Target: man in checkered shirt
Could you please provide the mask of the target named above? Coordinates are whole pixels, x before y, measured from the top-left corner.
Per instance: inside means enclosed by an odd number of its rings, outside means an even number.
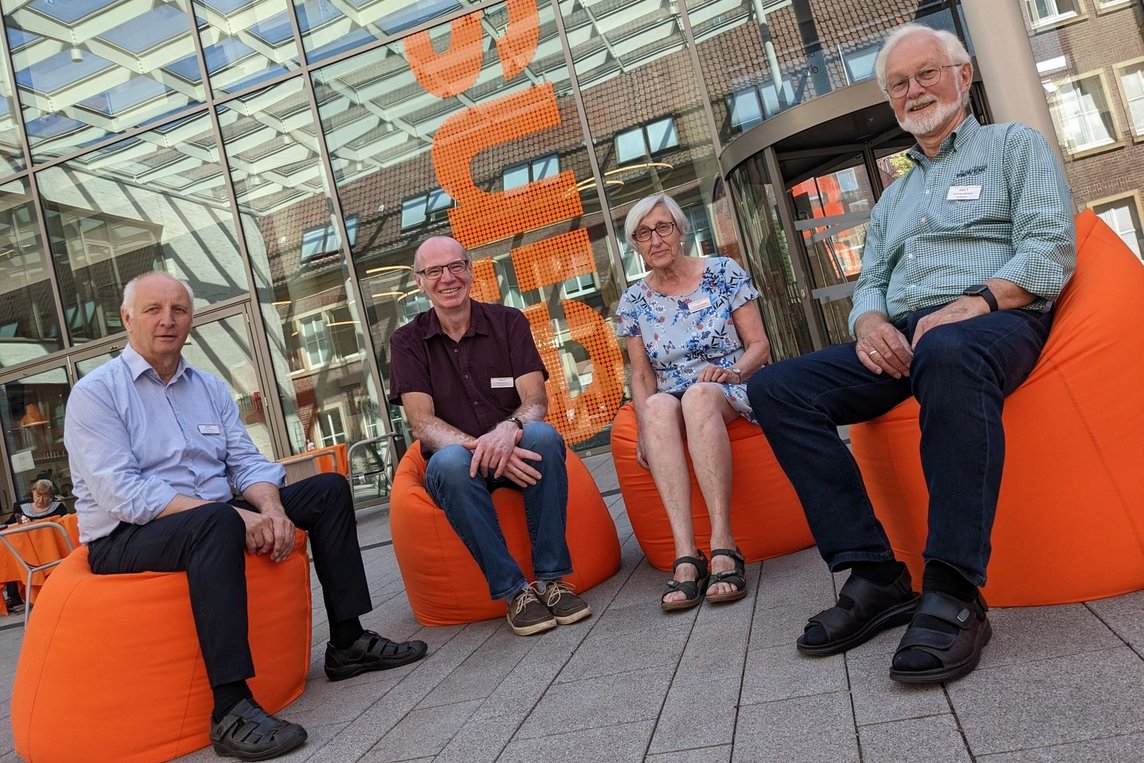
[[[800,652],[817,657],[841,652],[863,643],[888,626],[910,623],[891,663],[890,678],[909,684],[959,679],[974,669],[992,632],[978,588],[984,584],[1004,457],[1003,400],[1027,377],[1037,361],[1052,322],[1051,307],[1075,268],[1075,237],[1070,189],[1048,143],[1035,131],[1021,124],[980,125],[967,111],[972,69],[966,50],[953,34],[909,23],[891,32],[876,61],[876,74],[901,127],[915,136],[910,172],[890,186],[873,209],[849,326],[856,341],[782,362],[756,373],[747,386],[754,412],[803,505],[822,556],[833,571],[852,570],[834,606],[811,618],[796,645]],[[912,592],[910,574],[895,558],[871,505],[856,463],[837,433],[837,425],[866,421],[883,414],[913,394],[921,404],[921,458],[930,494],[929,526],[921,597]]]

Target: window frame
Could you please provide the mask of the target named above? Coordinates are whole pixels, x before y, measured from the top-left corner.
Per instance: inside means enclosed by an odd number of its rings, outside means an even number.
[[[1144,197],[1141,190],[1137,189],[1087,201],[1084,206],[1085,209],[1091,209],[1094,213],[1100,215],[1096,208],[1112,205],[1119,201],[1129,200],[1135,210],[1137,222],[1142,226],[1137,230],[1138,236],[1138,244],[1141,248],[1139,256],[1144,266]]]
[[[1107,143],[1083,147],[1074,147],[1068,133],[1055,115],[1059,113],[1061,107],[1050,102],[1049,107],[1058,135],[1058,140],[1063,141],[1062,150],[1073,158],[1080,158],[1098,154],[1124,147],[1123,130],[1115,108],[1105,69],[1100,68],[1057,79],[1047,79],[1057,88],[1052,99],[1061,99],[1060,91],[1067,85],[1090,80],[1098,80],[1111,125],[1111,140]]]
[[[1042,18],[1035,13],[1035,4],[1037,0],[1025,0],[1024,4],[1030,21],[1031,29],[1038,32],[1079,22],[1088,18],[1090,13],[1083,0],[1050,0],[1058,6],[1062,3],[1070,2],[1076,10],[1067,14],[1056,13],[1056,15]]]
[[[400,226],[402,232],[409,231],[435,222],[439,222],[447,217],[447,211],[455,205],[455,201],[442,188],[437,187],[423,193],[407,197],[402,200]],[[406,211],[412,207],[415,202],[422,202],[421,219],[413,222],[406,222]],[[447,204],[441,204],[440,199],[447,199]]]
[[[631,162],[635,162],[641,159],[653,159],[675,150],[679,150],[683,145],[680,139],[677,117],[674,113],[648,120],[642,123],[613,134],[612,142],[617,166],[622,167]],[[663,123],[670,123],[670,134],[674,136],[674,143],[652,150],[649,128]],[[621,139],[638,133],[642,139],[643,153],[621,159],[620,143]]]
[[[1128,126],[1127,132],[1131,133],[1134,142],[1144,141],[1144,120],[1138,127],[1132,116],[1131,105],[1123,81],[1124,74],[1131,70],[1139,72],[1144,86],[1144,56],[1113,64],[1114,75],[1123,110]],[[1142,88],[1141,103],[1144,107],[1144,88]]]

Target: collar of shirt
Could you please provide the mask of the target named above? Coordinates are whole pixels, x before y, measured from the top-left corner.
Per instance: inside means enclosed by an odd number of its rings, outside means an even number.
[[[133,381],[137,381],[141,375],[150,372],[151,377],[157,381],[159,380],[158,374],[150,364],[128,343],[123,350],[120,357],[128,367]],[[189,375],[192,369],[181,355],[178,366],[169,384],[174,384],[185,372]]]
[[[944,139],[935,158],[939,158],[950,152],[955,151],[959,142],[963,143],[971,139],[973,135],[981,126],[974,116],[970,113],[951,134]],[[932,161],[916,142],[907,152],[907,156],[917,165],[926,166]]]
[[[490,335],[490,327],[488,319],[480,303],[474,300],[470,300],[470,319],[469,326],[463,337],[470,337],[478,334],[484,336]],[[421,336],[421,340],[427,340],[438,335],[447,336],[442,328],[435,309],[429,309],[427,313],[427,321]]]

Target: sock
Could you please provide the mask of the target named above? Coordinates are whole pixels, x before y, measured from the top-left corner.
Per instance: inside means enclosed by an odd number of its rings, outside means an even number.
[[[364,630],[360,622],[359,618],[355,617],[344,621],[330,623],[330,641],[333,646],[338,649],[347,649],[351,647],[362,634]]]
[[[231,709],[243,699],[253,699],[252,694],[245,680],[241,680],[222,684],[212,688],[215,706],[211,716],[212,722],[216,723],[222,720]]]
[[[976,603],[979,589],[952,567],[941,562],[931,561],[926,564],[923,579],[923,592],[941,592],[962,601]],[[917,649],[908,649],[893,658],[893,667],[900,670],[915,671],[935,669],[941,667],[941,661],[935,656]],[[957,626],[927,615],[916,615],[911,624],[949,634],[958,633]]]
[[[904,564],[895,560],[880,562],[859,562],[851,565],[851,575],[859,577],[881,586],[888,586],[898,579],[904,568]],[[813,647],[827,643],[828,639],[825,629],[819,625],[812,625],[802,636],[803,643]],[[849,596],[840,595],[836,604],[841,609],[850,610],[855,603]]]

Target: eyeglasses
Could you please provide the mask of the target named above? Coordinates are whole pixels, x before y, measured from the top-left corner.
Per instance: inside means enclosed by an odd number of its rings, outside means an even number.
[[[911,77],[921,86],[926,87],[937,84],[940,79],[944,69],[960,67],[965,64],[953,64],[923,69],[910,76],[897,79],[889,83],[885,91],[891,98],[902,98],[908,93]]]
[[[422,276],[429,280],[436,280],[440,278],[446,269],[453,275],[460,275],[466,272],[469,266],[469,260],[464,259],[452,261],[442,266],[432,266],[424,268],[415,272],[416,275]]]
[[[650,240],[653,232],[657,234],[663,239],[670,235],[677,228],[674,222],[665,221],[657,224],[652,228],[643,227],[637,228],[633,234],[633,238],[639,242],[646,242]]]

